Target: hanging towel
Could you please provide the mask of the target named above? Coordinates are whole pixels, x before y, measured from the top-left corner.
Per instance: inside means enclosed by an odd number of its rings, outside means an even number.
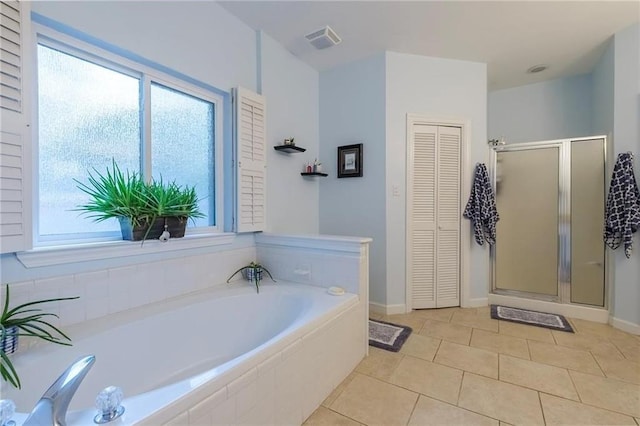
[[[486,167],[483,163],[478,163],[475,170],[473,183],[469,200],[463,213],[464,217],[472,221],[474,228],[475,240],[479,245],[483,245],[485,240],[491,245],[495,244],[496,236],[496,224],[499,219],[496,207],[495,197],[490,183]]]
[[[613,171],[606,205],[605,214],[604,241],[614,250],[624,243],[625,254],[628,259],[632,254],[633,235],[640,227],[640,194],[633,171],[633,155],[629,152],[619,154]]]

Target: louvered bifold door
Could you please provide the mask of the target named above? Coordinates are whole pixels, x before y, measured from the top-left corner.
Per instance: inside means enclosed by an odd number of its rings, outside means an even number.
[[[28,2],[2,1],[0,5],[0,164],[0,254],[25,250],[31,247],[29,209],[30,201],[29,188],[25,167],[28,163],[28,139],[25,102],[26,96],[24,90],[26,47],[25,38],[28,34],[28,19],[21,19],[28,16]]]
[[[264,97],[246,89],[239,88],[234,91],[235,113],[236,161],[236,181],[237,185],[235,225],[236,232],[246,232],[261,231],[265,230],[266,194],[266,135],[265,128],[266,106]]]
[[[413,140],[413,171],[411,186],[410,205],[412,221],[409,242],[411,253],[408,274],[412,284],[412,307],[415,309],[436,307],[436,210],[435,206],[436,198],[436,154],[437,126],[414,125],[410,136]]]
[[[456,127],[449,127],[439,126],[438,130],[437,149],[437,199],[436,266],[436,307],[459,306],[460,270],[460,185],[461,129]]]

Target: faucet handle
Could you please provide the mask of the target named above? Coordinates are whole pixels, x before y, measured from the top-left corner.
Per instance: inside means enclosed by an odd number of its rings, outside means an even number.
[[[11,420],[15,412],[16,408],[15,404],[12,400],[6,399],[2,399],[0,402],[0,426],[13,426],[16,424],[15,421]]]
[[[96,406],[100,412],[94,417],[94,422],[98,424],[107,423],[118,418],[124,413],[125,409],[121,404],[123,397],[123,393],[121,387],[112,386],[108,386],[99,393],[96,398]]]

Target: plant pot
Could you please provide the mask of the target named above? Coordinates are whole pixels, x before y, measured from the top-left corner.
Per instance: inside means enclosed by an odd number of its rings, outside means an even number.
[[[257,274],[257,280],[259,283],[262,279],[263,272],[262,268],[254,268],[248,267],[244,269],[243,268],[242,274],[245,279],[251,282],[255,282],[255,278]]]
[[[18,348],[18,331],[19,331],[17,326],[12,326],[5,329],[5,332],[0,340],[0,350],[7,355],[13,354]]]
[[[119,217],[120,226],[123,240],[138,241],[145,239],[158,239],[164,230],[166,225],[171,238],[179,238],[184,237],[187,221],[186,217],[157,217],[154,222],[150,224],[147,222],[142,222],[137,226],[133,227],[129,218]]]

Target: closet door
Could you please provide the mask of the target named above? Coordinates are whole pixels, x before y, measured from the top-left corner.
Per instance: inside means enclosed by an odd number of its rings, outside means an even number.
[[[410,191],[408,198],[409,239],[408,243],[410,252],[407,277],[411,282],[412,308],[416,309],[455,306],[459,305],[460,259],[460,184],[461,128],[415,124],[410,131],[411,164],[409,173]]]

